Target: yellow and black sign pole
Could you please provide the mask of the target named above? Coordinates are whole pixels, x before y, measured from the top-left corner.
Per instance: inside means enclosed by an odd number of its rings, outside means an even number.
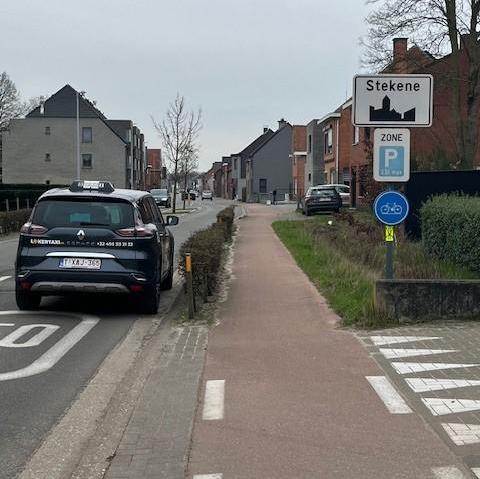
[[[194,311],[195,307],[194,302],[193,279],[191,255],[190,253],[185,253],[185,267],[187,284],[188,306],[188,315],[189,319],[194,319]]]

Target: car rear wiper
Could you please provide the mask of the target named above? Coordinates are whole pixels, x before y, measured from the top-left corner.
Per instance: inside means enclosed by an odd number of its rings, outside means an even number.
[[[102,223],[88,222],[82,222],[81,221],[80,226],[103,226],[108,227],[111,225]]]

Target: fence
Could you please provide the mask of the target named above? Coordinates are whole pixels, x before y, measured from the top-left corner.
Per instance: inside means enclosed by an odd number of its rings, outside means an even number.
[[[405,192],[410,204],[410,213],[405,223],[406,232],[411,239],[421,239],[420,209],[423,203],[431,196],[447,193],[459,192],[468,195],[480,195],[480,170],[468,170],[466,171],[446,171],[424,172],[412,172],[410,181],[406,185]]]
[[[13,211],[17,211],[25,209],[29,210],[33,205],[37,199],[23,198],[16,197],[14,198],[7,198],[0,201],[0,211],[7,212]]]

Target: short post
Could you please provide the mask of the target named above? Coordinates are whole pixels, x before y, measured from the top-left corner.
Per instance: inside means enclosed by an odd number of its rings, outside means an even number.
[[[28,197],[26,200],[26,205],[28,211],[30,208],[30,201]]]
[[[189,319],[194,319],[194,301],[193,280],[192,265],[191,258],[191,254],[186,252],[185,257],[185,266],[187,285],[188,307],[188,315]]]
[[[20,198],[18,197],[16,197],[16,209],[17,211],[20,210]]]
[[[6,211],[8,212],[10,211],[9,202],[8,198],[5,200],[6,204]]]
[[[394,279],[394,237],[395,233],[394,226],[390,226],[386,225],[385,228],[386,255],[386,259],[385,278],[388,279]]]

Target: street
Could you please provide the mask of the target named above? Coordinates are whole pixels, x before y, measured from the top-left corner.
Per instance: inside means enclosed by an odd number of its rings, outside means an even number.
[[[21,471],[26,461],[39,446],[43,438],[85,387],[104,359],[122,340],[139,317],[126,299],[97,297],[61,298],[44,298],[39,313],[19,313],[16,309],[14,293],[13,270],[17,242],[15,237],[0,241],[0,362],[0,399],[2,403],[0,437],[0,477],[5,479],[13,477]],[[180,215],[180,224],[172,229],[176,243],[177,259],[179,247],[191,233],[216,221],[216,214],[230,202],[220,200],[206,203],[198,201],[194,204],[200,209],[192,213]],[[160,307],[159,320],[169,308],[173,299],[173,294],[165,294]]]

